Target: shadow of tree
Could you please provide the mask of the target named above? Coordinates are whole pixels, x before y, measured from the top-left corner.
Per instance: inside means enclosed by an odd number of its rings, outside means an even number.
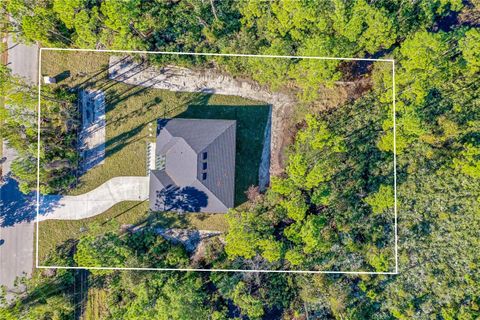
[[[175,186],[169,186],[161,190],[156,193],[155,207],[160,211],[190,212],[199,212],[201,208],[205,208],[208,204],[208,197],[206,193],[193,187],[188,186],[180,188]]]
[[[94,79],[98,77],[98,76],[103,77],[103,76],[106,71],[107,73],[110,66],[106,64],[106,65],[92,74],[87,78],[83,81],[75,86],[76,89],[84,89],[92,86],[96,84],[98,82],[103,80],[101,79]],[[115,63],[111,65],[112,66],[123,63],[125,60],[129,59],[129,56],[127,55]]]
[[[0,213],[0,227],[9,227],[22,222],[30,222],[36,220],[37,210],[37,202],[36,193],[34,192],[27,194],[22,193],[19,189],[19,183],[11,177],[7,177],[7,181],[0,189],[1,210]],[[60,195],[40,195],[39,215],[46,215],[59,205],[59,200],[63,197]]]
[[[11,177],[8,177],[5,184],[0,187],[0,198],[1,202],[0,219],[0,227],[8,227],[23,222],[28,222],[34,220],[36,216],[36,200],[35,193],[23,194],[19,189],[19,183]]]
[[[130,130],[122,133],[106,141],[105,147],[106,149],[106,156],[108,157],[118,152],[128,145],[145,137],[136,137],[142,130],[146,124],[141,124]]]
[[[189,213],[182,214],[177,212],[169,212],[155,211],[150,214],[146,221],[149,226],[153,227],[172,228],[170,227],[184,228],[188,228],[190,225],[188,220],[185,216]]]

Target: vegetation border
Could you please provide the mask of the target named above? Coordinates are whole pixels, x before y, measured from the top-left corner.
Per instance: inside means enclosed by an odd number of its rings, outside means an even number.
[[[39,269],[75,269],[98,270],[125,270],[164,271],[175,271],[220,272],[234,272],[257,273],[307,273],[316,274],[320,273],[329,274],[348,274],[391,275],[399,274],[398,257],[397,192],[396,147],[396,105],[395,98],[396,94],[395,89],[395,59],[389,59],[357,58],[335,57],[301,56],[267,55],[242,54],[201,53],[181,52],[144,51],[130,50],[83,49],[68,48],[40,48],[38,58],[38,93],[37,126],[38,131],[37,138],[37,180],[36,203],[36,242],[35,267]],[[112,267],[102,267],[40,266],[38,259],[39,221],[40,195],[39,190],[40,154],[40,124],[41,82],[41,67],[42,51],[73,51],[94,52],[117,53],[146,54],[183,55],[206,56],[245,57],[295,59],[330,60],[361,61],[368,61],[372,62],[379,61],[392,63],[392,95],[393,109],[392,113],[393,121],[393,150],[394,172],[394,242],[395,264],[394,271],[384,272],[356,271],[346,271],[328,270],[324,271],[316,270],[267,270],[261,269],[257,270],[239,269],[207,269],[185,268],[156,268]]]

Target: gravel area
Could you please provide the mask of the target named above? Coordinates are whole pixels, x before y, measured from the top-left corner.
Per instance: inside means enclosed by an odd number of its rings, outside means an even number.
[[[156,233],[160,235],[167,240],[175,243],[179,243],[185,246],[185,247],[188,252],[194,252],[199,244],[203,241],[209,238],[222,234],[223,233],[218,231],[204,230],[178,229],[176,228],[165,229],[161,228],[157,228]]]
[[[85,172],[94,167],[100,164],[103,164],[105,160],[105,137],[106,133],[105,124],[105,94],[101,91],[82,90],[79,94],[79,105],[82,116],[82,130],[80,133],[80,148],[82,160],[81,165],[82,172]]]

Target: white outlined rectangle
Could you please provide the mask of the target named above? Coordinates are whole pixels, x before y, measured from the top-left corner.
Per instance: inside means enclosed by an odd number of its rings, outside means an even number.
[[[147,51],[125,50],[107,50],[85,49],[61,48],[40,48],[38,58],[38,97],[37,120],[37,181],[36,204],[36,244],[35,267],[41,269],[78,269],[101,270],[133,270],[156,271],[190,271],[213,272],[235,272],[258,273],[303,273],[316,274],[320,273],[329,274],[347,274],[358,275],[362,274],[377,275],[395,275],[399,273],[398,256],[398,227],[397,204],[397,186],[396,153],[396,103],[395,80],[395,59],[389,59],[357,58],[333,57],[299,56],[265,55],[243,54],[196,53],[186,52],[167,52]],[[144,268],[122,267],[92,267],[70,266],[43,266],[39,265],[39,253],[38,249],[39,235],[39,221],[40,199],[39,186],[40,188],[40,139],[41,95],[41,69],[42,51],[71,51],[94,52],[112,53],[135,54],[149,54],[180,55],[203,56],[244,57],[269,58],[292,59],[333,60],[355,61],[384,62],[392,63],[392,91],[393,143],[394,199],[394,243],[395,265],[394,271],[386,272],[360,271],[344,271],[328,270],[324,271],[310,270],[267,270],[261,269],[257,270],[241,269],[208,269],[186,268]]]

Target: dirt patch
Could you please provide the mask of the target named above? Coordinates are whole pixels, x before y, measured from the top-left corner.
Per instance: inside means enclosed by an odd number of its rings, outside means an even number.
[[[223,233],[218,231],[204,230],[199,230],[183,229],[173,228],[167,229],[161,228],[157,228],[156,233],[161,236],[165,239],[174,243],[182,244],[187,251],[191,253],[195,251],[200,243],[205,240],[221,234]]]
[[[286,158],[284,150],[292,142],[297,130],[296,125],[303,120],[306,113],[315,113],[333,108],[358,98],[371,88],[370,79],[364,77],[354,81],[337,82],[333,87],[321,87],[318,92],[318,97],[314,102],[306,104],[300,103],[296,97],[298,89],[293,86],[279,92],[272,92],[266,86],[262,86],[249,79],[234,77],[212,68],[196,70],[174,66],[157,67],[148,65],[145,61],[134,60],[130,57],[110,56],[108,75],[110,79],[123,82],[128,84],[174,91],[218,94],[239,96],[245,98],[261,101],[271,105],[270,132],[266,132],[265,139],[270,141],[270,152],[268,160],[268,152],[263,152],[262,159],[269,162],[269,166],[261,166],[259,176],[260,186],[263,190],[268,183],[270,175],[280,175],[283,171]]]

